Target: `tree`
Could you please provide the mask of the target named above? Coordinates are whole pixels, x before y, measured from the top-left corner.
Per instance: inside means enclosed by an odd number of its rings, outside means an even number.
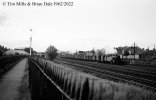
[[[4,55],[3,54],[3,52],[0,48],[0,56]]]
[[[15,54],[16,56],[20,55],[17,51]]]
[[[24,48],[24,51],[28,53],[30,53],[30,48],[29,47],[25,47],[27,48]],[[32,55],[33,53],[33,48],[31,48],[31,53]]]
[[[126,57],[129,55],[129,51],[127,50],[126,51],[125,49],[124,54]]]
[[[98,49],[97,52],[97,53],[99,56],[104,55],[105,55],[106,51],[103,47],[102,49]]]
[[[55,47],[50,45],[47,49],[46,52],[46,58],[50,60],[52,60],[57,57],[58,53],[57,51],[58,51]]]

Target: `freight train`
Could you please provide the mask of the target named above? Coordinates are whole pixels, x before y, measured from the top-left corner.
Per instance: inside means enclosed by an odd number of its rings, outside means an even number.
[[[133,62],[134,60],[134,55],[130,55],[125,57],[126,56],[120,56],[116,54],[102,55],[93,55],[95,56],[91,55],[93,56],[89,55],[91,56],[86,55],[72,54],[67,54],[65,55],[61,55],[61,58],[72,59],[80,60],[91,61],[101,62],[105,63],[116,64],[120,65],[125,64],[129,64]],[[139,59],[139,55],[135,55],[135,59]]]

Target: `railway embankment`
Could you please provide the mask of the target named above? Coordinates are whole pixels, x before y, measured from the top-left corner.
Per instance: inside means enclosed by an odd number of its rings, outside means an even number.
[[[82,72],[88,73],[101,78],[110,80],[118,82],[122,82],[127,83],[138,86],[144,88],[156,91],[156,85],[155,87],[156,81],[155,79],[156,75],[156,68],[145,67],[137,66],[131,66],[125,65],[127,66],[115,65],[102,63],[94,62],[83,61],[79,60],[69,59],[56,59],[55,61],[56,63],[60,63],[66,65],[67,65],[71,68],[80,71],[84,71]]]
[[[74,70],[66,65],[59,64],[41,59],[31,59],[30,62],[29,71],[30,81],[30,86],[32,99],[38,99],[42,100],[43,98],[47,100],[49,100],[52,98],[56,100],[60,100],[64,99],[71,100],[155,100],[156,98],[156,94],[154,91],[150,91],[136,86],[112,81],[106,79],[102,79],[86,73]]]

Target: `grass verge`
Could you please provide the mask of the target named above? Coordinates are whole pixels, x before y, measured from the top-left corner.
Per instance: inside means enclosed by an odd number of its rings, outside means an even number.
[[[12,63],[7,64],[3,69],[0,69],[0,80],[3,76],[3,75],[13,68],[16,64],[22,60],[24,58],[20,59]]]

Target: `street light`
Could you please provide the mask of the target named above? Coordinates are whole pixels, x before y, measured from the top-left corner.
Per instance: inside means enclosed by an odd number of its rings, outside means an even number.
[[[30,38],[30,57],[32,55],[31,52],[32,39],[32,29],[30,29],[30,35],[31,33]]]

